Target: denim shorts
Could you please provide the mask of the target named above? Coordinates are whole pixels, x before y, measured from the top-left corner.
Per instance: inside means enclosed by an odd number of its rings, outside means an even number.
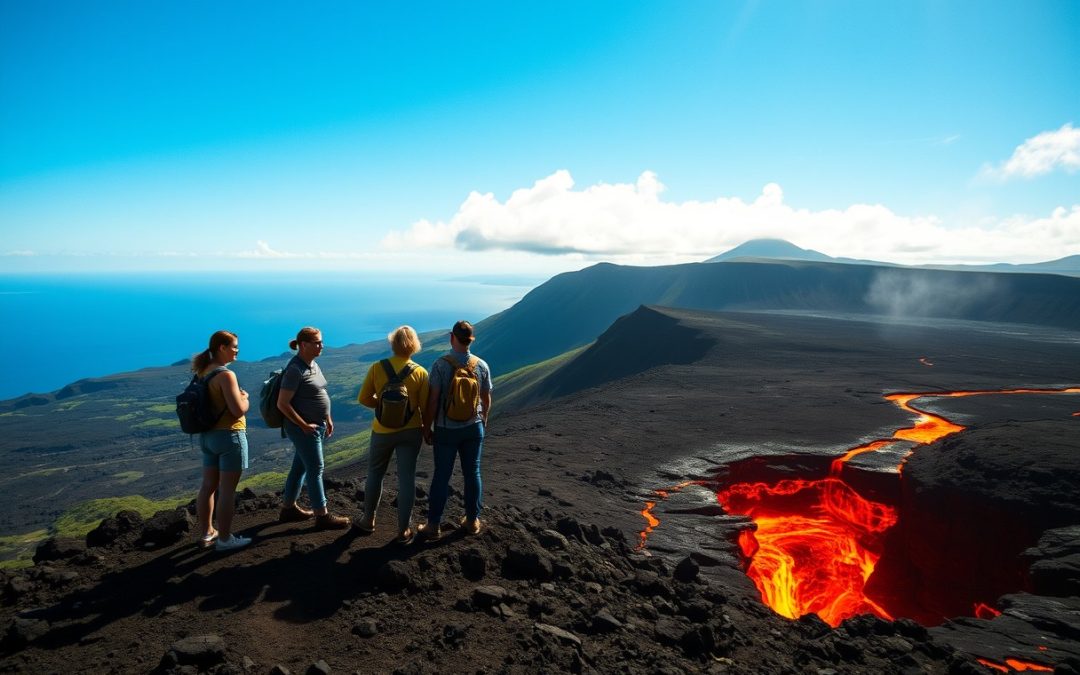
[[[227,472],[237,472],[248,468],[248,447],[246,435],[246,431],[224,430],[213,430],[200,434],[200,444],[203,456],[203,467],[214,468]]]

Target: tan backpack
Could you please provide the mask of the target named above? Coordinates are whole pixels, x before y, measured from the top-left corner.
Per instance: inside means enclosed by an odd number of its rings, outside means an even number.
[[[480,400],[480,384],[476,366],[479,360],[476,356],[471,356],[466,364],[462,365],[451,355],[442,356],[453,368],[449,386],[444,395],[444,411],[447,419],[454,421],[463,422],[469,421],[476,416]]]

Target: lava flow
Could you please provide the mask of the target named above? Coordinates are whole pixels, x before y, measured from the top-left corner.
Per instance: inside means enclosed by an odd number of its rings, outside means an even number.
[[[828,478],[816,480],[787,479],[773,485],[762,483],[738,483],[717,492],[717,499],[729,513],[751,516],[757,528],[741,533],[739,545],[749,562],[747,573],[757,586],[764,602],[779,614],[793,619],[812,612],[834,627],[851,616],[868,612],[891,620],[889,612],[864,594],[864,588],[882,553],[884,533],[898,520],[893,507],[862,498],[842,479],[843,466],[854,457],[904,440],[923,446],[965,428],[914,406],[911,402],[922,397],[963,397],[982,394],[1078,393],[1080,388],[1060,390],[1018,389],[1013,390],[906,393],[889,394],[885,398],[918,417],[913,426],[895,430],[891,440],[881,440],[853,448],[832,463]]]
[[[1005,664],[1000,664],[990,660],[981,658],[975,659],[981,664],[994,670],[1002,672],[1030,671],[1047,672],[1053,672],[1054,668],[1041,664],[1010,658],[1005,660]]]
[[[734,484],[719,490],[715,496],[729,514],[748,515],[757,527],[740,533],[739,545],[748,562],[747,574],[754,582],[766,604],[780,614],[793,619],[814,612],[832,626],[858,614],[871,613],[886,619],[893,618],[887,609],[865,595],[864,588],[882,554],[885,532],[898,521],[895,508],[862,497],[844,480],[843,469],[853,457],[904,441],[922,446],[966,428],[912,405],[919,398],[963,397],[986,394],[1045,394],[1080,393],[1080,388],[1061,389],[1026,389],[907,393],[888,394],[885,398],[917,417],[913,425],[896,430],[890,439],[878,440],[852,449],[832,462],[828,476],[821,479],[785,479],[773,484],[751,482]],[[656,502],[650,502],[642,512],[650,524],[641,534],[641,546],[659,521],[652,511]],[[687,483],[657,494],[660,500]],[[984,615],[996,611],[986,605]]]

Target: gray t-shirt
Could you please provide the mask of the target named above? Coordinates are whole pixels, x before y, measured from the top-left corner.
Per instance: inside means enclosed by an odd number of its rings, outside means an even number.
[[[281,389],[295,392],[291,402],[294,409],[308,423],[322,423],[330,416],[331,404],[327,391],[327,381],[317,363],[313,361],[310,365],[298,357],[293,357],[284,370],[281,382]]]
[[[453,374],[453,367],[441,356],[432,366],[430,370],[429,381],[431,387],[439,390],[440,394],[435,422],[435,426],[447,428],[461,428],[473,425],[481,421],[482,401],[478,403],[476,414],[472,419],[464,421],[457,421],[445,418],[443,395],[449,388],[451,378]],[[489,365],[483,360],[478,358],[476,367],[481,393],[493,391]],[[455,358],[459,364],[465,365],[472,355],[467,352],[463,354],[450,350],[447,354]]]

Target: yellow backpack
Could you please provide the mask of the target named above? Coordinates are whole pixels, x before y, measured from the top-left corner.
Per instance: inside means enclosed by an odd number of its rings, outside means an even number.
[[[447,419],[460,422],[467,422],[476,416],[480,401],[480,384],[476,366],[479,360],[476,356],[471,356],[466,364],[461,364],[451,355],[442,356],[453,368],[449,386],[444,395],[444,411]]]

